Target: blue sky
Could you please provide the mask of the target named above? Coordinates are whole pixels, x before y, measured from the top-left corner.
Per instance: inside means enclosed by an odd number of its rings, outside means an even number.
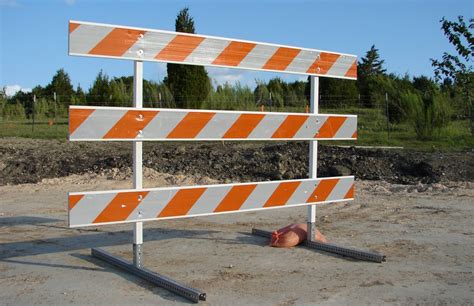
[[[184,1],[78,0],[0,0],[0,87],[7,86],[27,89],[39,85],[43,86],[49,83],[56,70],[63,68],[68,72],[75,86],[79,83],[87,90],[100,69],[112,76],[132,75],[133,71],[132,61],[67,56],[67,39],[68,19],[169,30],[174,30],[174,20],[178,11],[185,6],[189,6],[198,33],[226,37],[282,44],[354,54],[362,57],[373,43],[379,49],[388,71],[400,74],[433,76],[429,58],[439,58],[444,51],[453,51],[440,29],[439,20],[444,16],[451,20],[462,14],[467,19],[473,17],[474,0],[409,0],[401,1],[387,0],[255,1],[243,0],[239,1],[193,0]],[[243,84],[253,87],[256,79],[266,80],[277,75],[286,80],[305,79],[299,76],[218,68],[208,68],[210,76],[218,83],[239,81]],[[166,74],[165,64],[145,63],[145,78],[160,82]]]

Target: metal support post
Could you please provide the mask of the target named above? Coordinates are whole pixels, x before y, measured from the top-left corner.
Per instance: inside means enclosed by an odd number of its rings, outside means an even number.
[[[319,78],[311,75],[310,80],[310,113],[317,114],[319,111]],[[317,178],[317,170],[318,148],[318,141],[313,141],[313,140],[309,142],[309,178]],[[308,208],[307,231],[307,241],[314,241],[316,234],[316,205],[309,205]]]
[[[138,109],[143,108],[143,61],[134,61],[133,103],[133,106]],[[143,186],[142,181],[142,143],[141,141],[136,141],[132,143],[133,149],[133,189],[142,189]],[[143,232],[143,222],[134,222],[133,255],[133,262],[136,267],[142,267],[143,263],[142,258]]]

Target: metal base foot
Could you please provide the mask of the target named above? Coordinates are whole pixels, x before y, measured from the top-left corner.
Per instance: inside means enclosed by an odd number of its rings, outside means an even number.
[[[315,249],[344,256],[366,261],[381,263],[386,261],[386,256],[382,254],[374,252],[359,250],[351,248],[344,247],[330,243],[321,243],[323,242],[305,240],[303,244],[306,247]],[[252,234],[258,236],[269,238],[271,238],[272,232],[258,229],[252,229]]]
[[[115,266],[144,279],[156,285],[175,293],[196,303],[197,303],[201,300],[206,301],[206,293],[179,283],[167,277],[149,270],[143,267],[138,267],[123,259],[116,257],[109,253],[101,249],[93,248],[91,251],[91,255],[108,263]]]

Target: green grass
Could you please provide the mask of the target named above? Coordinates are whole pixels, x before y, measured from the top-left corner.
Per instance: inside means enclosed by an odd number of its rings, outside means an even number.
[[[474,138],[470,133],[468,120],[455,121],[451,122],[449,126],[435,134],[431,140],[420,140],[416,138],[416,134],[411,126],[405,123],[395,125],[391,125],[390,138],[387,132],[387,125],[385,117],[379,109],[349,108],[341,109],[321,109],[321,113],[358,114],[358,141],[323,141],[322,144],[333,145],[386,146],[400,146],[409,149],[425,151],[439,150],[444,151],[460,151],[474,149]],[[56,120],[51,126],[47,120],[36,121],[33,129],[31,120],[4,121],[0,120],[0,138],[9,137],[17,137],[47,139],[67,139],[67,118],[62,118]],[[273,108],[272,111],[297,112],[305,111],[300,108],[287,108],[281,109]],[[270,111],[267,107],[266,111]]]
[[[68,123],[68,119],[58,119],[52,124],[47,120],[36,121],[33,127],[31,120],[25,120],[21,121],[17,120],[13,121],[0,121],[0,138],[9,137],[21,137],[25,138],[48,139],[67,139]]]

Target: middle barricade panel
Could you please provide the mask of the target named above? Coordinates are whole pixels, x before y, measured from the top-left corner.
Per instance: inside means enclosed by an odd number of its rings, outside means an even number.
[[[69,113],[69,140],[74,141],[114,141],[121,140],[125,141],[178,140],[320,140],[328,139],[339,140],[353,140],[357,138],[357,115],[347,115],[262,112],[219,111],[174,109],[141,109],[114,107],[102,107],[70,106]]]
[[[134,190],[124,190],[69,193],[69,227],[90,226],[109,223],[122,223],[197,216],[223,213],[248,211],[274,208],[353,200],[354,194],[354,177],[349,175],[344,177],[337,177],[251,183],[174,187]]]

